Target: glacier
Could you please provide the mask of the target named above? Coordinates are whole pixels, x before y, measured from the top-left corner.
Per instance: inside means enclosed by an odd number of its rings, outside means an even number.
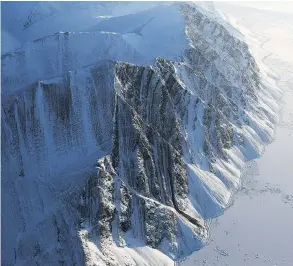
[[[280,94],[268,75],[262,71],[250,52],[243,35],[232,26],[208,4],[197,3],[115,2],[104,3],[94,2],[38,2],[34,3],[19,3],[18,20],[4,14],[15,9],[14,3],[2,3],[2,30],[6,32],[5,52],[1,56],[2,118],[1,122],[2,230],[2,265],[169,265],[203,246],[209,237],[208,220],[222,214],[228,205],[233,193],[241,183],[241,172],[246,162],[261,155],[266,144],[272,141],[278,105],[275,100]]]

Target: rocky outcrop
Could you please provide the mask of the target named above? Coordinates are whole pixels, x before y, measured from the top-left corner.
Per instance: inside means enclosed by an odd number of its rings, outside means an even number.
[[[94,233],[100,235],[101,250],[106,250],[105,257],[113,257],[112,265],[116,265],[115,256],[108,248],[111,243],[122,246],[131,243],[130,235],[141,238],[147,245],[160,249],[171,258],[177,259],[188,254],[190,250],[199,248],[207,235],[207,230],[204,220],[218,215],[227,204],[231,191],[239,183],[241,164],[245,159],[260,153],[263,145],[272,138],[273,123],[255,125],[255,121],[269,120],[274,116],[270,106],[264,106],[261,99],[270,90],[261,79],[260,71],[246,44],[230,34],[222,25],[199,12],[197,8],[183,5],[182,10],[187,22],[186,31],[191,43],[191,48],[185,50],[181,61],[170,61],[159,57],[153,66],[137,66],[126,63],[115,63],[115,101],[113,143],[111,155],[99,161],[98,175],[90,178],[91,182],[103,182],[87,186],[86,190],[98,191],[96,197],[91,196],[91,200],[103,199],[93,212],[89,211],[85,216],[84,225],[91,221],[94,214],[95,226]],[[194,239],[187,243],[180,240],[188,238],[186,231]],[[94,237],[89,229],[90,240]],[[102,208],[105,212],[95,212]]]
[[[160,249],[173,259],[177,259],[200,247],[208,235],[204,220],[218,215],[227,204],[231,190],[236,187],[240,177],[232,167],[238,166],[235,157],[241,157],[242,150],[259,153],[258,147],[251,147],[251,136],[245,134],[243,128],[249,127],[249,115],[264,117],[265,113],[250,113],[255,110],[251,106],[260,105],[256,91],[262,91],[263,83],[254,80],[248,83],[237,80],[237,87],[233,75],[226,76],[214,65],[219,56],[209,62],[201,52],[192,48],[187,50],[182,61],[174,62],[159,58],[155,65],[143,67],[120,62],[116,63],[114,83],[115,93],[115,101],[113,125],[113,145],[111,154],[98,162],[98,175],[90,178],[86,188],[87,194],[84,194],[84,206],[87,210],[83,220],[83,228],[89,228],[89,239],[99,236],[101,249],[106,257],[112,257],[115,265],[115,256],[109,249],[109,245],[127,246],[132,241],[128,234],[142,239],[146,245]],[[258,136],[260,148],[270,137],[272,125],[258,131],[254,129],[252,136]],[[256,67],[243,73],[250,80],[253,75],[260,76]],[[95,208],[89,207],[86,202],[94,202]],[[239,152],[229,152],[234,146]],[[188,245],[183,239],[189,239]],[[242,160],[247,155],[242,154]],[[244,92],[249,90],[251,94]]]

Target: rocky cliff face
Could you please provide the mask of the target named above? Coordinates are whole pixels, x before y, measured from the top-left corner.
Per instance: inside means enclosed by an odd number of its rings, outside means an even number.
[[[22,261],[27,265],[31,265],[36,262],[51,265],[56,265],[62,261],[67,265],[80,265],[84,263],[81,255],[82,247],[76,252],[79,241],[76,231],[79,221],[78,200],[81,189],[93,167],[96,156],[107,155],[112,145],[112,122],[114,104],[113,81],[114,76],[108,69],[113,66],[113,62],[104,62],[84,69],[73,71],[57,79],[36,82],[17,94],[2,97],[2,166],[2,191],[3,199],[2,210],[5,215],[2,223],[4,235],[2,244],[4,265],[13,265]],[[33,246],[39,247],[37,252]]]
[[[2,242],[3,260],[5,265],[21,264],[74,265],[164,265],[184,257],[203,245],[208,235],[208,230],[205,220],[219,215],[227,205],[232,191],[238,186],[244,161],[255,158],[272,138],[276,106],[272,100],[277,95],[261,72],[244,41],[228,27],[223,24],[218,16],[194,4],[177,4],[151,9],[138,14],[129,15],[132,20],[137,17],[148,22],[130,32],[128,23],[129,16],[116,17],[112,25],[110,19],[95,27],[110,27],[120,33],[112,39],[112,34],[105,38],[109,43],[98,46],[98,41],[92,37],[106,33],[90,34],[91,49],[83,49],[77,45],[86,40],[80,34],[78,43],[67,44],[75,37],[64,33],[38,40],[44,69],[39,69],[28,61],[39,55],[29,55],[26,49],[5,55],[2,85],[6,90],[2,104],[2,183],[4,220],[2,226],[6,233]],[[176,55],[172,54],[157,58],[152,64],[139,64],[150,60],[151,56],[146,57],[137,41],[124,46],[124,40],[129,41],[130,33],[144,36],[151,24],[150,17],[160,14],[161,9],[181,17],[169,23],[164,17],[163,29],[168,32],[175,21],[176,28],[183,21],[184,41],[178,47],[190,43]],[[61,45],[60,37],[67,39],[55,52],[48,40],[54,39],[53,46]],[[86,67],[81,67],[96,56],[99,61]],[[34,78],[39,80],[21,89],[19,85],[31,82]],[[29,74],[16,75],[18,67]],[[181,37],[182,28],[174,30]],[[160,42],[148,41],[154,45]],[[58,77],[46,79],[52,75]]]

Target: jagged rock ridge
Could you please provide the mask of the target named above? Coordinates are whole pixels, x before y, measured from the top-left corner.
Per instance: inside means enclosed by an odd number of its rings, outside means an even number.
[[[118,62],[115,67],[115,93],[114,130],[112,154],[98,161],[98,175],[90,178],[85,190],[84,198],[87,209],[84,222],[86,236],[91,241],[100,240],[102,253],[108,258],[113,258],[112,264],[115,265],[115,253],[108,248],[113,244],[120,246],[131,246],[131,237],[140,238],[149,246],[160,249],[173,259],[182,258],[195,249],[199,248],[207,235],[204,219],[214,217],[219,214],[228,202],[231,190],[237,186],[240,176],[236,169],[241,167],[241,161],[261,152],[262,145],[270,140],[273,130],[273,120],[269,114],[273,113],[267,105],[263,110],[258,98],[266,95],[267,85],[263,83],[259,69],[250,53],[246,44],[230,35],[224,27],[187,5],[183,5],[182,10],[187,22],[186,33],[191,42],[191,48],[185,50],[182,60],[174,62],[160,58],[155,65],[143,67]],[[266,125],[255,125],[255,119],[262,121],[271,121]],[[208,27],[210,35],[202,35]],[[231,153],[231,147],[238,150]]]
[[[4,213],[12,212],[3,221],[3,229],[13,228],[14,233],[7,237],[4,244],[4,265],[22,263],[28,265],[35,263],[74,265],[162,265],[184,257],[202,246],[207,237],[206,219],[219,215],[227,205],[232,190],[238,186],[244,161],[259,155],[264,145],[272,139],[276,106],[271,100],[275,95],[267,80],[260,71],[246,44],[221,24],[221,19],[196,5],[176,3],[163,9],[182,17],[187,45],[178,55],[157,58],[153,64],[144,65],[132,64],[143,49],[125,45],[127,62],[115,50],[115,41],[110,50],[105,50],[103,45],[95,50],[79,52],[73,41],[73,49],[63,48],[55,51],[49,39],[67,35],[63,33],[43,39],[45,48],[49,43],[49,53],[41,49],[41,54],[50,61],[44,62],[44,69],[51,66],[52,76],[63,74],[57,78],[42,80],[41,76],[48,73],[42,69],[37,76],[33,71],[26,76],[20,75],[20,81],[7,82],[17,67],[7,61],[7,78],[1,83],[8,86],[2,105],[2,161],[5,166],[2,170],[3,186],[8,191],[4,196]],[[114,40],[129,40],[128,24],[121,23],[120,36],[106,35],[112,45]],[[95,54],[100,62],[67,72],[72,68],[84,66],[77,59],[85,54],[90,58]],[[151,11],[147,10],[138,15],[150,23]],[[23,89],[18,85],[30,81],[34,78],[41,79]],[[53,52],[63,59],[59,63],[47,56]],[[116,27],[106,20],[100,27]],[[25,62],[31,58],[24,53]],[[98,158],[96,168],[91,164]],[[41,240],[41,235],[52,236]],[[18,62],[18,55],[11,57]],[[59,46],[65,44],[56,39]],[[129,21],[127,16],[120,21]],[[182,29],[176,31],[181,36]]]

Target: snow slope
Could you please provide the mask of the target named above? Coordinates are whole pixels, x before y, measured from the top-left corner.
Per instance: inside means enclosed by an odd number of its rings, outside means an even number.
[[[188,44],[185,37],[184,20],[179,11],[179,4],[171,4],[157,7],[153,7],[146,11],[142,10],[137,13],[120,16],[102,16],[104,19],[92,18],[94,21],[94,26],[88,26],[81,29],[77,27],[60,27],[56,30],[54,25],[42,25],[47,18],[35,23],[39,28],[32,31],[39,35],[32,35],[29,31],[21,34],[31,41],[24,43],[22,47],[16,50],[1,55],[3,73],[2,86],[8,93],[23,88],[37,79],[46,79],[58,76],[70,70],[87,66],[99,60],[109,59],[114,60],[120,60],[136,64],[148,64],[154,61],[155,57],[160,56],[172,59],[177,59]],[[62,21],[56,25],[66,25],[63,21],[72,21],[66,16],[75,17],[66,11],[65,19],[62,14]],[[54,22],[58,19],[54,17],[49,19]],[[164,16],[165,13],[169,13],[169,16]],[[75,12],[81,10],[74,8]],[[102,8],[99,12],[103,12]]]
[[[272,140],[278,107],[274,99],[280,95],[267,73],[261,72],[242,35],[218,15],[210,5],[171,3],[84,3],[38,3],[22,4],[17,13],[18,19],[4,16],[4,29],[23,46],[2,55],[2,165],[2,182],[4,219],[3,223],[2,262],[6,265],[31,265],[35,263],[50,265],[169,265],[203,246],[208,236],[207,219],[220,215],[229,203],[232,191],[238,187],[244,162],[259,156],[265,145]],[[14,4],[4,3],[4,11],[15,10]]]
[[[207,246],[200,251],[194,253],[178,265],[238,265],[257,266],[268,265],[291,266],[293,261],[292,248],[292,232],[293,216],[292,201],[293,197],[292,182],[292,172],[293,122],[293,74],[292,69],[293,63],[291,50],[293,37],[292,3],[287,2],[275,3],[240,2],[236,3],[218,3],[214,6],[226,15],[231,22],[243,32],[263,72],[268,72],[275,80],[276,85],[282,90],[282,98],[280,102],[279,117],[275,134],[276,138],[273,143],[268,146],[263,156],[247,165],[241,188],[236,194],[230,208],[220,217],[211,222],[210,240]]]

